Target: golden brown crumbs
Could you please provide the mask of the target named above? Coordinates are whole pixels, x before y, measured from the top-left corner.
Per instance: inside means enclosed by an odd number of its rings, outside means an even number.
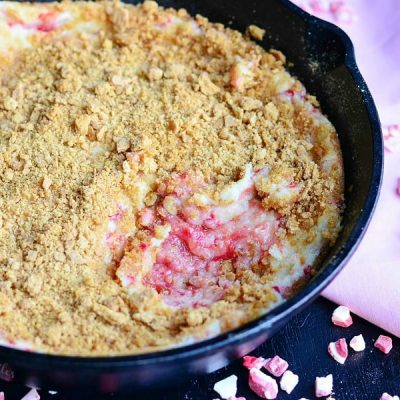
[[[247,30],[250,36],[255,39],[260,41],[263,39],[266,32],[265,30],[255,25],[250,25]]]
[[[97,35],[75,34],[46,40],[16,55],[14,65],[1,67],[0,111],[0,331],[43,351],[64,354],[124,354],[167,347],[189,336],[200,337],[207,332],[211,323],[223,317],[221,329],[227,330],[258,315],[260,310],[277,299],[273,290],[265,290],[265,283],[272,279],[274,272],[269,266],[255,266],[253,271],[235,271],[228,261],[223,268],[225,278],[236,282],[221,300],[206,308],[176,310],[161,306],[156,293],[150,288],[132,295],[114,279],[115,267],[103,262],[108,253],[103,242],[109,216],[115,213],[116,199],[126,199],[138,209],[157,202],[156,186],[173,173],[193,172],[218,188],[240,177],[246,164],[251,163],[256,171],[271,165],[271,180],[256,183],[265,208],[275,210],[282,218],[281,237],[312,227],[326,209],[342,201],[342,172],[339,146],[335,130],[331,125],[316,124],[308,112],[280,98],[278,94],[288,89],[301,92],[301,85],[284,70],[285,58],[278,50],[267,52],[237,32],[198,16],[195,25],[184,10],[163,9],[148,1],[137,8],[116,2],[75,3],[74,7],[81,7],[88,20],[92,17],[101,22],[102,30]],[[301,186],[296,196],[283,199],[274,197],[272,185],[284,178]],[[328,170],[321,167],[330,147],[340,156],[337,165]],[[132,219],[120,228],[127,233],[140,228],[140,222]],[[247,31],[260,41],[266,31],[252,24]],[[163,205],[173,216],[177,211],[173,199],[165,197]],[[172,17],[183,20],[173,30],[161,29]],[[139,182],[147,182],[152,189],[142,198]],[[336,230],[326,229],[327,239],[335,240]],[[315,108],[318,101],[310,97]]]

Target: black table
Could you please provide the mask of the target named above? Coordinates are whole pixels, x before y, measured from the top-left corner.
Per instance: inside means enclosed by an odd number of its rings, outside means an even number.
[[[296,317],[283,329],[270,340],[258,348],[252,355],[268,357],[278,354],[289,362],[291,370],[300,376],[300,382],[290,396],[281,390],[278,399],[284,400],[305,398],[314,399],[314,381],[316,376],[324,376],[331,372],[334,376],[335,400],[378,400],[383,392],[400,395],[400,340],[394,339],[394,348],[387,356],[372,346],[374,341],[383,331],[360,318],[354,317],[354,324],[349,328],[345,329],[333,326],[330,320],[335,305],[321,298]],[[189,382],[178,388],[125,396],[110,395],[100,399],[129,400],[137,399],[154,400],[211,400],[219,396],[212,389],[215,382],[235,373],[238,377],[238,395],[245,396],[247,400],[260,399],[248,389],[247,381],[248,373],[239,360],[225,368],[214,373]],[[356,353],[349,349],[349,356],[344,366],[337,363],[327,354],[327,344],[344,336],[348,340],[361,333],[365,336],[367,347],[364,352]],[[6,400],[18,400],[27,392],[26,388],[0,381],[0,390],[5,392]],[[42,399],[62,400],[67,399],[81,400],[101,398],[76,393],[51,395],[45,392],[40,392]],[[400,310],[393,310],[394,314]]]

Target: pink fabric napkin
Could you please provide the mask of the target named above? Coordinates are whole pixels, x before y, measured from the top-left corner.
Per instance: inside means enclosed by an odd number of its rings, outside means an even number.
[[[400,0],[346,0],[340,1],[324,0],[294,0],[292,1],[307,11],[321,18],[339,25],[351,38],[355,47],[357,63],[371,91],[377,105],[383,127],[385,143],[385,170],[381,195],[369,229],[352,259],[331,285],[324,291],[323,295],[336,303],[347,305],[353,312],[397,336],[400,336],[400,163],[400,23]]]

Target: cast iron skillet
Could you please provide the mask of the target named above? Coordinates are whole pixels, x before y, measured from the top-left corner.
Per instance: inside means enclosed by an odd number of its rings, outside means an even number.
[[[266,48],[273,47],[283,51],[293,64],[292,71],[321,102],[322,108],[339,132],[344,159],[346,182],[346,209],[343,222],[344,228],[337,242],[323,262],[321,270],[299,294],[262,317],[233,331],[205,341],[185,347],[144,355],[92,358],[57,356],[24,352],[18,350],[0,347],[0,361],[9,365],[2,367],[14,380],[43,387],[71,389],[84,386],[104,392],[163,385],[216,370],[235,358],[245,355],[266,340],[293,316],[313,300],[344,266],[357,246],[368,224],[376,202],[381,182],[383,165],[382,139],[378,115],[369,91],[356,65],[352,43],[343,31],[332,25],[310,16],[286,0],[161,0],[159,4],[176,8],[185,7],[192,14],[201,13],[212,21],[221,22],[243,32],[249,24],[257,24],[267,30],[267,35],[262,44]]]

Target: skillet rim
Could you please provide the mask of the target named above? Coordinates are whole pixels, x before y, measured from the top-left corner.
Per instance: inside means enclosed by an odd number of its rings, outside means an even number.
[[[342,270],[357,248],[367,229],[376,206],[383,178],[383,141],[378,113],[371,94],[357,66],[352,42],[346,33],[335,25],[309,14],[288,0],[279,0],[290,12],[299,16],[309,25],[316,25],[320,28],[335,35],[343,45],[345,50],[344,66],[351,75],[364,103],[371,127],[373,150],[373,165],[368,194],[355,226],[347,239],[338,252],[323,270],[296,295],[263,315],[233,330],[196,343],[170,349],[139,354],[116,356],[78,356],[60,355],[26,351],[0,345],[0,356],[2,361],[10,362],[16,366],[27,365],[31,368],[41,369],[45,367],[55,366],[63,368],[79,367],[81,369],[87,369],[108,372],[135,366],[142,366],[181,360],[179,359],[192,360],[202,355],[220,350],[227,346],[237,344],[256,336],[273,325],[282,325],[293,315],[312,302],[320,293],[338,274]]]

